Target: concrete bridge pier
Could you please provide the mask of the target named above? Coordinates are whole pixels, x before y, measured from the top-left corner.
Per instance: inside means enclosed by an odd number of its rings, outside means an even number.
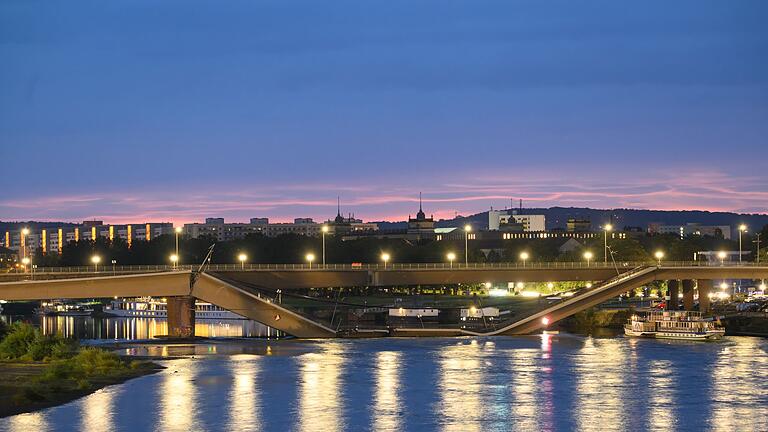
[[[189,296],[176,296],[167,298],[167,314],[168,336],[172,338],[193,338],[195,335],[195,297]]]
[[[683,309],[686,311],[692,311],[694,306],[694,291],[695,281],[690,279],[683,279],[682,282],[683,304]]]
[[[666,300],[666,310],[677,310],[679,302],[679,280],[674,279],[672,280],[668,280],[668,284]]]
[[[699,301],[699,311],[703,314],[707,314],[710,310],[710,300],[709,295],[712,291],[713,285],[713,281],[710,279],[697,279],[697,285]]]

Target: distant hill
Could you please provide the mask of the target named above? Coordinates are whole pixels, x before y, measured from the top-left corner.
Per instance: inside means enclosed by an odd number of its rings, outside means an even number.
[[[705,225],[728,225],[735,229],[739,224],[743,223],[750,227],[751,231],[758,230],[768,224],[768,214],[742,214],[726,212],[692,211],[674,211],[619,209],[596,209],[572,207],[553,207],[549,208],[522,208],[522,214],[545,214],[547,229],[565,229],[568,218],[589,219],[592,223],[594,229],[609,221],[618,228],[631,227],[639,227],[645,230],[649,223],[659,223],[667,225],[680,225],[688,223],[699,223]],[[436,221],[436,227],[460,227],[468,223],[479,229],[488,229],[488,211],[466,216],[459,216],[452,219]],[[381,229],[406,228],[407,222],[377,222]]]

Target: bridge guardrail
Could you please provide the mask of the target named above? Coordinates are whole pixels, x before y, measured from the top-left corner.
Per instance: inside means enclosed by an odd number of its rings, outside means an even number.
[[[211,264],[205,268],[210,271],[264,271],[273,270],[277,271],[288,270],[320,271],[387,270],[483,270],[487,269],[512,270],[580,269],[616,269],[626,271],[639,266],[659,266],[656,261],[650,262],[625,261],[615,263],[589,262],[528,262],[524,263],[516,262],[454,264],[446,263],[403,263],[341,264],[306,264],[302,263],[284,264]],[[90,273],[107,275],[113,273],[152,272],[169,271],[184,271],[197,270],[198,265],[177,265],[174,269],[173,265],[107,265],[91,266],[51,267],[37,267],[25,273]],[[662,261],[660,267],[746,267],[767,266],[768,264],[749,262],[726,262],[680,261]],[[7,274],[21,274],[25,272],[13,270]]]

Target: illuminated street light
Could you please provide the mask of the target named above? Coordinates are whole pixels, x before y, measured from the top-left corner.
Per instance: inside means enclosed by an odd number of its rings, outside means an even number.
[[[724,251],[719,251],[717,255],[721,262],[721,266],[722,265],[724,264],[724,260],[727,256],[727,253]]]
[[[587,261],[587,266],[588,268],[593,257],[593,253],[590,251],[586,251],[583,255],[583,256]]]
[[[456,257],[455,253],[451,252],[449,252],[446,256],[450,263],[450,268],[452,268],[453,261],[457,258]]]
[[[523,267],[525,267],[526,263],[526,262],[529,258],[529,254],[526,252],[521,252],[519,256],[520,258],[523,262]]]
[[[101,259],[101,257],[97,255],[95,255],[91,257],[91,262],[94,264],[95,268],[95,272],[98,272],[98,264],[100,263]]]
[[[468,224],[464,226],[465,236],[465,267],[468,267],[468,242],[469,234],[472,230],[472,226]]]
[[[20,234],[20,243],[22,250],[22,259],[26,257],[26,237],[30,232],[29,228],[25,227],[21,229]]]
[[[171,254],[169,258],[172,263],[174,269],[176,269],[178,260],[178,255],[174,254]]]
[[[247,259],[247,255],[243,253],[241,253],[238,255],[238,259],[241,263],[241,270],[244,270],[244,264]]]
[[[544,326],[546,326],[550,323],[550,319],[547,317],[543,317],[541,321]]]
[[[384,263],[384,267],[385,269],[387,268],[387,264],[390,259],[390,255],[387,253],[382,253],[381,256],[381,258]]]
[[[312,263],[315,259],[315,255],[312,253],[308,253],[305,257],[309,264],[309,269],[313,268],[312,267]]]
[[[322,263],[325,268],[326,262],[326,252],[325,239],[325,235],[329,232],[329,228],[328,225],[324,225],[321,227],[322,245]]]
[[[174,261],[174,269],[176,266],[176,262],[178,261],[179,257],[179,236],[182,232],[182,227],[177,227],[174,229],[175,233],[175,251],[176,261]]]
[[[742,260],[742,234],[746,232],[747,231],[747,227],[745,224],[741,224],[738,228],[739,234],[739,261],[741,264]]]
[[[27,268],[29,265],[31,261],[28,257],[24,257],[21,261],[24,269],[25,274],[27,272]]]
[[[728,288],[728,284],[727,283],[723,281],[722,283],[721,281],[720,287],[722,290],[726,290]]]
[[[604,226],[604,263],[607,263],[608,250],[607,233],[613,230],[613,226],[611,224],[607,224],[605,225]]]
[[[661,261],[664,257],[664,252],[659,250],[654,253],[654,255],[658,262],[659,267],[661,263]]]

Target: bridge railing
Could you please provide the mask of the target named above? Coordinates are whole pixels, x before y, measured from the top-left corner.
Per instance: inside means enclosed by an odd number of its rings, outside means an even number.
[[[615,269],[622,273],[640,266],[681,267],[753,267],[759,265],[753,262],[716,262],[694,261],[663,261],[659,264],[655,261],[626,261],[614,263],[590,262],[578,261],[580,262],[509,262],[487,263],[407,263],[325,264],[294,263],[290,264],[212,264],[205,267],[209,271],[282,271],[286,270],[319,271],[389,270],[393,271],[402,270],[488,270],[492,269],[509,270],[583,269]],[[28,269],[26,273],[96,273],[101,274],[182,271],[198,270],[199,265],[126,265],[114,265],[106,264],[97,266],[37,267]],[[13,270],[11,274],[25,273],[23,271]],[[768,265],[761,262],[762,267]]]

